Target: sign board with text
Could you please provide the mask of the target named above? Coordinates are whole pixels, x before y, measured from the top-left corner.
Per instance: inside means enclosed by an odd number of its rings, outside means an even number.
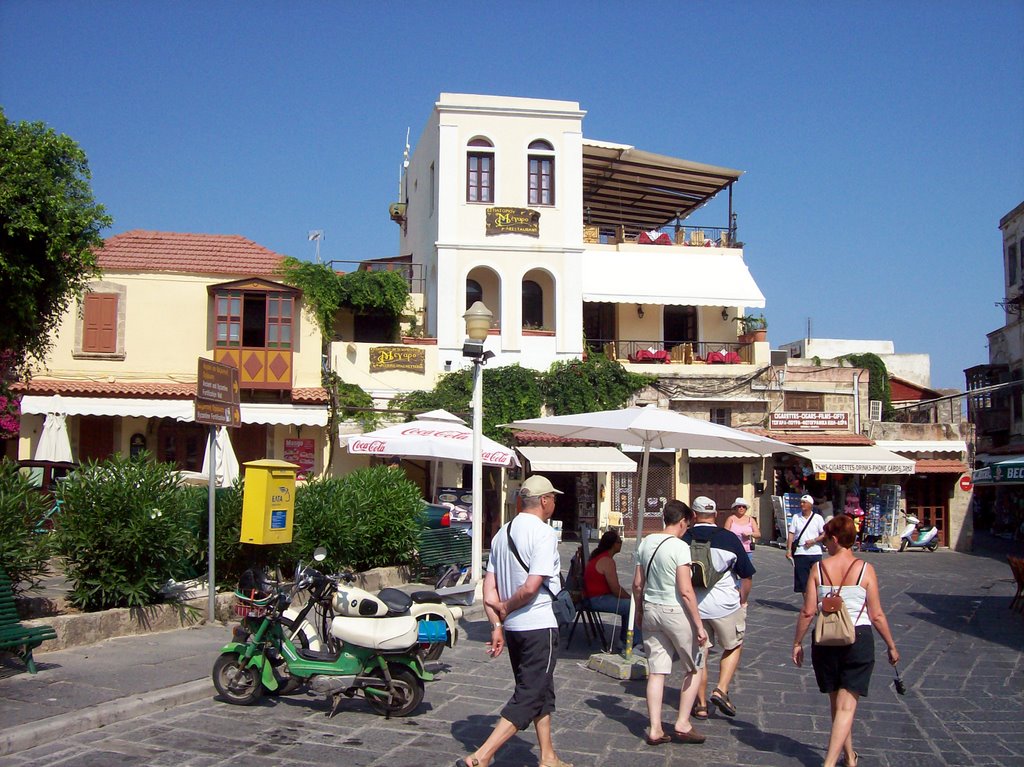
[[[385,347],[370,347],[370,372],[377,372],[389,370],[398,370],[422,373],[425,371],[425,350],[420,348],[400,346],[389,346]]]
[[[811,412],[779,412],[770,414],[769,430],[849,430],[849,414],[845,412]]]
[[[239,377],[237,368],[200,357],[198,363],[195,409],[195,422],[203,424],[218,426],[236,427],[241,426]]]
[[[539,226],[540,212],[525,208],[499,207],[486,208],[486,235],[489,236],[510,233],[539,237]]]

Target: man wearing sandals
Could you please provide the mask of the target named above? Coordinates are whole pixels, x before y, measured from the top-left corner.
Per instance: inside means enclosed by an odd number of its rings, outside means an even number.
[[[491,637],[486,652],[494,659],[507,647],[515,681],[514,693],[501,712],[501,717],[484,744],[470,756],[457,760],[456,767],[487,767],[500,747],[519,731],[533,723],[538,737],[541,767],[573,767],[556,756],[551,737],[551,714],[555,708],[554,674],[558,645],[558,625],[552,609],[552,598],[560,589],[560,564],[557,535],[547,523],[555,511],[555,495],[560,493],[545,476],[531,475],[520,487],[521,512],[510,522],[501,528],[492,540],[488,564],[483,586],[484,607],[491,625]]]
[[[684,535],[684,541],[692,545],[695,541],[710,542],[711,565],[722,575],[709,589],[695,587],[701,619],[712,646],[717,645],[721,651],[718,682],[709,699],[724,714],[731,717],[736,715],[736,708],[729,698],[729,687],[739,665],[745,629],[747,602],[755,569],[736,535],[716,525],[716,503],[708,497],[700,496],[693,501],[692,507],[696,514],[696,524]],[[707,694],[707,664],[705,663],[698,689],[697,699],[691,714],[698,719],[706,719],[708,715]]]

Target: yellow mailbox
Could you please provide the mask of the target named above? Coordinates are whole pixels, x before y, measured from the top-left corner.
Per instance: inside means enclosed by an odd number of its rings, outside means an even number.
[[[292,539],[296,472],[298,465],[280,460],[264,459],[246,463],[240,542],[255,544],[269,544],[290,543]]]

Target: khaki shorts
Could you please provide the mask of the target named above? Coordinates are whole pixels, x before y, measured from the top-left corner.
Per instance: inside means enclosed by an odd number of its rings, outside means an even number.
[[[682,606],[645,603],[643,624],[644,644],[649,673],[670,675],[674,658],[681,658],[684,673],[690,673],[703,666],[703,656],[699,667],[695,660],[699,649],[691,622]]]
[[[724,617],[715,619],[704,619],[702,623],[712,646],[717,646],[726,652],[742,645],[745,632],[746,605]]]

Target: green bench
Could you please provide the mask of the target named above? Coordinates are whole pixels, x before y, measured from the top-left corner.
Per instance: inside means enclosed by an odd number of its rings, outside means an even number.
[[[13,592],[13,585],[9,577],[4,571],[0,569],[0,651],[13,651],[25,664],[29,673],[33,674],[37,672],[32,656],[32,651],[44,641],[57,638],[55,630],[49,626],[30,627],[21,624],[17,612]]]

